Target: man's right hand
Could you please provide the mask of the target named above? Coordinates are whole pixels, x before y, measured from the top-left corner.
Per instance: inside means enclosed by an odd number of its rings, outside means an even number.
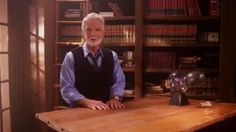
[[[86,98],[76,101],[76,104],[79,106],[83,106],[89,108],[93,110],[108,110],[109,108],[109,106],[101,101],[88,99]]]

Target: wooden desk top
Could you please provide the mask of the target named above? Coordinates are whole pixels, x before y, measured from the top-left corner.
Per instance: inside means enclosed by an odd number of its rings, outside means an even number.
[[[140,132],[175,131],[192,131],[200,129],[231,117],[236,115],[236,104],[224,103],[213,103],[213,107],[204,108],[200,108],[200,100],[190,100],[190,105],[184,106],[174,106],[168,105],[169,99],[168,97],[147,97],[136,100],[130,101],[125,103],[126,108],[122,109],[115,109],[104,111],[94,111],[87,108],[76,108],[72,109],[60,110],[49,112],[39,113],[35,116],[40,120],[46,123],[48,126],[57,131],[80,132],[94,131],[113,132]]]

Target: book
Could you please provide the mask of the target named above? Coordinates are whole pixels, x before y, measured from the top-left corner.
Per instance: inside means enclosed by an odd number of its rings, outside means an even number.
[[[108,4],[112,10],[114,12],[115,16],[123,16],[123,12],[117,3],[115,3],[109,2]]]
[[[100,15],[104,17],[114,17],[114,12],[99,12],[99,16]]]

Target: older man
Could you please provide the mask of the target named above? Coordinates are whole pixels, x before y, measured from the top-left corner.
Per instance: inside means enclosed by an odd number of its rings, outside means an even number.
[[[83,19],[82,26],[82,34],[84,39],[84,43],[82,47],[78,47],[72,50],[66,54],[61,70],[60,76],[61,90],[61,94],[63,98],[70,106],[75,107],[81,106],[90,108],[94,110],[107,110],[111,108],[122,108],[125,106],[121,103],[121,99],[124,93],[125,81],[125,77],[121,67],[119,63],[117,54],[115,52],[105,48],[101,46],[102,41],[104,36],[105,30],[104,18],[96,13],[90,13]]]

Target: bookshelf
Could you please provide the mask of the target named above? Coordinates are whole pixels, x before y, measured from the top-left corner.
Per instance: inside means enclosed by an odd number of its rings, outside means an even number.
[[[176,71],[189,72],[195,70],[201,71],[205,73],[207,78],[205,87],[191,88],[187,91],[187,95],[191,98],[202,99],[208,99],[213,100],[218,98],[218,93],[219,89],[218,87],[220,50],[220,29],[221,23],[220,8],[220,0],[210,0],[206,1],[202,0],[176,0],[172,1],[156,0],[148,0],[143,3],[145,5],[143,21],[145,35],[143,35],[144,39],[143,48],[144,55],[142,59],[147,61],[144,61],[143,88],[144,93],[148,95],[157,93],[161,89],[162,91],[162,82],[166,80],[171,72]],[[150,84],[154,85],[153,87],[159,86],[159,89],[156,89],[157,92],[150,88]],[[211,36],[216,37],[211,39]]]
[[[188,96],[192,98],[205,99],[214,99],[218,98],[218,84],[221,43],[221,16],[220,10],[221,0],[173,0],[172,2],[164,0],[102,0],[56,0],[56,21],[55,64],[55,86],[59,95],[59,73],[62,61],[66,52],[75,47],[81,45],[83,41],[80,35],[80,29],[82,17],[92,11],[97,13],[101,12],[105,15],[106,29],[103,45],[117,52],[127,79],[126,86],[127,93],[126,97],[131,98],[137,98],[154,94],[155,95],[161,92],[156,92],[148,89],[147,83],[156,86],[161,86],[170,73],[177,70],[186,72],[194,70],[199,70],[206,73],[208,83],[205,88],[190,88]],[[109,4],[109,2],[116,3],[122,12],[122,15],[116,14]],[[132,63],[126,64],[125,59],[129,53],[133,57]],[[59,96],[55,100],[61,100]],[[196,58],[201,58],[197,61],[195,61]],[[67,18],[64,17],[66,13]]]

